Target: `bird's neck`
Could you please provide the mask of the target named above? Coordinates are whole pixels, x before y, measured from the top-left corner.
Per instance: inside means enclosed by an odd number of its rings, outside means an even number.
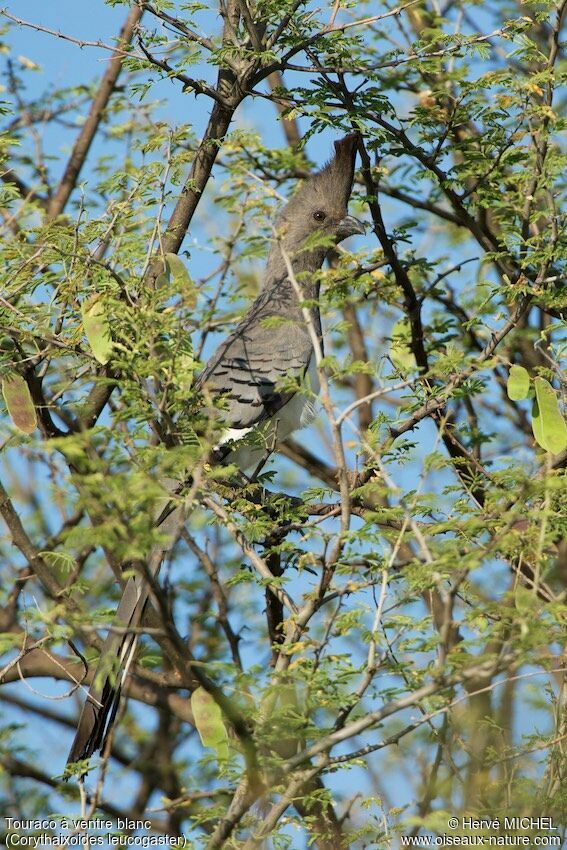
[[[321,320],[319,307],[320,281],[318,275],[303,274],[303,272],[313,272],[318,271],[322,264],[322,260],[304,265],[292,264],[295,276],[299,275],[299,280],[291,281],[287,267],[279,264],[274,266],[268,265],[263,288],[259,298],[261,310],[266,311],[271,315],[277,314],[302,326],[306,324],[302,301],[314,302],[309,308],[312,325],[322,346]],[[297,291],[297,284],[302,292],[300,297]]]
[[[322,266],[328,249],[321,247],[308,251],[294,252],[291,246],[284,246],[285,258],[279,244],[273,244],[269,255],[264,283],[265,287],[275,286],[282,287],[289,287],[295,294],[295,287],[289,277],[289,264],[291,264],[296,281],[300,288],[305,300],[318,300],[320,284],[316,277],[309,274],[318,271]]]

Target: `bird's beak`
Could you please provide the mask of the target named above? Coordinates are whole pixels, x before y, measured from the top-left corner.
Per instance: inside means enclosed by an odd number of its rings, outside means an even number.
[[[353,216],[347,215],[339,224],[337,231],[337,241],[341,241],[353,235],[363,235],[365,232],[365,225]]]

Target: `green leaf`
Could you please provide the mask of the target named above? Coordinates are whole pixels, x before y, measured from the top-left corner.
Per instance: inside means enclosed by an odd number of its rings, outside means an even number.
[[[93,355],[98,362],[104,365],[109,362],[113,349],[113,342],[111,337],[110,326],[104,310],[104,306],[98,295],[95,295],[87,299],[82,305],[81,311],[84,330]]]
[[[16,346],[14,341],[11,337],[6,335],[0,339],[0,351],[5,352],[10,352],[15,350]]]
[[[515,606],[519,613],[524,615],[537,617],[537,613],[539,608],[539,602],[535,593],[530,589],[518,585],[514,591],[514,600]]]
[[[529,374],[525,368],[517,365],[512,365],[510,369],[507,384],[507,394],[510,399],[516,401],[524,399],[528,396],[530,384],[530,379]]]
[[[390,347],[390,357],[395,366],[403,372],[408,372],[416,368],[415,359],[410,347],[411,335],[411,331],[409,322],[407,318],[402,318],[396,322],[392,328],[390,335],[392,341]]]
[[[183,293],[185,304],[189,307],[194,307],[196,304],[196,288],[182,260],[177,254],[171,253],[167,253],[165,256],[167,266],[172,278],[172,282],[177,291]]]
[[[0,636],[0,654],[4,654],[12,650],[21,648],[22,637],[20,634],[2,633]]]
[[[203,746],[214,749],[219,760],[226,760],[228,756],[228,735],[223,720],[221,709],[210,694],[200,686],[191,694],[191,708],[193,712],[196,727]]]
[[[157,289],[161,289],[170,283],[170,273],[169,268],[166,264],[164,271],[157,276],[155,284]]]
[[[38,553],[46,563],[50,564],[64,575],[69,575],[77,563],[75,557],[69,553],[58,551],[45,550]]]
[[[179,386],[183,391],[187,392],[191,389],[196,362],[190,354],[182,354],[179,359],[179,369],[176,377]]]
[[[560,411],[557,396],[549,382],[540,377],[535,377],[534,382],[536,395],[532,411],[532,428],[534,436],[539,445],[547,451],[556,454],[567,448],[567,425]]]
[[[18,374],[14,374],[3,378],[2,383],[2,391],[9,414],[15,427],[26,434],[30,434],[37,428],[37,417],[35,407],[33,403],[28,385],[22,376]]]

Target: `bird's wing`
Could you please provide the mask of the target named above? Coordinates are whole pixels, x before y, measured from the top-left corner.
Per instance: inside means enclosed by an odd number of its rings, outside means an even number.
[[[263,308],[261,303],[259,308],[250,310],[244,319],[210,359],[200,377],[199,384],[215,397],[223,396],[226,406],[222,416],[231,428],[247,429],[274,417],[278,412],[297,393],[296,389],[282,387],[288,377],[297,379],[298,389],[311,360],[313,348],[309,333],[301,316],[297,314],[291,318]],[[276,315],[281,321],[277,324],[264,322]]]

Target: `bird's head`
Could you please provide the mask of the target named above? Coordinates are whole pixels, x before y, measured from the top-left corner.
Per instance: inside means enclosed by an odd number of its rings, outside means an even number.
[[[277,224],[284,250],[297,257],[301,255],[301,247],[306,241],[310,246],[316,233],[326,237],[322,246],[314,250],[309,249],[305,252],[320,266],[329,248],[352,235],[364,233],[364,227],[357,219],[348,214],[348,203],[352,188],[358,138],[358,134],[350,134],[335,143],[335,155],[323,169],[309,177],[287,204],[281,214]]]

